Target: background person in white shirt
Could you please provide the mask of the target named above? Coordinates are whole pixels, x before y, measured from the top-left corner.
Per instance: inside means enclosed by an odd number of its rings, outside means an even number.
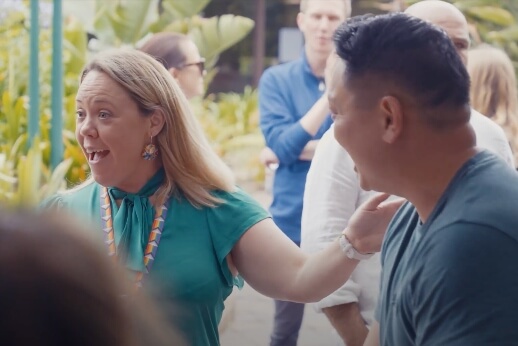
[[[337,239],[348,223],[349,219],[359,205],[375,193],[365,191],[360,188],[352,159],[334,138],[332,126],[321,139],[317,147],[313,161],[307,176],[304,199],[301,234],[301,249],[306,252],[311,253],[317,252]],[[379,289],[378,282],[381,268],[379,252],[369,259],[361,261],[344,286],[319,302],[312,304],[317,311],[324,313],[338,334],[337,339],[337,345],[345,344],[349,346],[362,345],[368,333],[368,327],[373,321]]]

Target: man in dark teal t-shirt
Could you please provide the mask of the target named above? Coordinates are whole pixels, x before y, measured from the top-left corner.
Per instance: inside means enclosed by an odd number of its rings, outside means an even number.
[[[518,345],[518,256],[518,175],[502,161],[488,152],[482,152],[469,159],[456,174],[424,223],[415,207],[410,202],[400,209],[389,227],[382,250],[383,272],[381,282],[382,291],[376,316],[381,325],[381,339],[383,345]]]
[[[399,13],[389,15],[356,17],[343,24],[335,33],[335,45],[339,57],[329,89],[330,108],[335,122],[335,137],[354,160],[362,189],[381,191],[404,197],[408,200],[392,220],[384,240],[382,251],[382,275],[376,321],[364,345],[408,346],[413,345],[448,346],[457,345],[518,345],[518,174],[497,156],[477,148],[475,135],[470,123],[469,76],[453,42],[441,28],[406,14]],[[363,239],[349,239],[353,247],[362,252]]]

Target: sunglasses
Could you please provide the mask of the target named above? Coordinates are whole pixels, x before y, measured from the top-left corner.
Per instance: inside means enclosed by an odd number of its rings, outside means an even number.
[[[205,72],[205,59],[201,57],[200,61],[191,63],[186,63],[182,65],[181,65],[180,69],[183,69],[190,66],[197,66],[199,69],[201,74],[203,75]]]

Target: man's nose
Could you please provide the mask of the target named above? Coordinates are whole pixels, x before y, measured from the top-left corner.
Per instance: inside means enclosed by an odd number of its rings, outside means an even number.
[[[328,30],[330,26],[330,22],[328,17],[326,16],[322,16],[320,20],[319,25],[320,30],[324,30],[326,31]]]

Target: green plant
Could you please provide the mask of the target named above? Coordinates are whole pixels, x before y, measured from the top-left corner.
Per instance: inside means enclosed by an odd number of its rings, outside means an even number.
[[[20,155],[17,161],[11,160],[7,160],[5,154],[0,154],[0,202],[14,205],[35,206],[42,200],[54,194],[60,189],[65,188],[65,177],[72,164],[72,159],[67,159],[62,162],[51,172],[48,166],[43,159],[44,146],[37,137],[32,146],[25,155]]]
[[[148,31],[154,32],[163,29],[172,30],[179,27],[181,32],[191,33],[205,56],[213,64],[220,53],[244,37],[253,28],[253,22],[247,18],[232,16],[206,19],[196,15],[210,0],[154,0],[130,1],[118,0],[110,1],[84,1],[74,3],[79,13],[88,13],[89,6],[94,5],[92,23],[82,22],[72,16],[67,16],[64,25],[63,59],[64,67],[64,114],[63,125],[64,161],[52,171],[49,164],[50,148],[50,118],[51,32],[49,27],[41,27],[39,44],[40,88],[40,133],[31,148],[27,148],[29,41],[28,2],[21,3],[21,9],[4,14],[0,23],[0,202],[13,204],[34,205],[61,188],[74,185],[87,178],[88,166],[73,133],[75,126],[75,96],[78,86],[78,76],[88,57],[86,28],[92,29],[103,43],[103,47],[110,45],[134,45],[144,38]],[[200,115],[202,122],[211,119],[207,124],[225,129],[228,121],[242,122],[235,126],[236,133],[211,138],[227,156],[240,135],[246,137],[253,131],[252,120],[253,106],[243,106],[242,102],[253,105],[257,95],[249,89],[242,100],[237,95],[221,96],[221,101],[211,98],[201,102],[207,106]],[[231,103],[238,104],[233,120],[227,119]],[[209,112],[217,112],[214,116]]]
[[[97,0],[84,2],[80,5],[82,11],[96,14],[91,22],[84,22],[98,38],[98,49],[115,46],[138,46],[140,42],[146,39],[149,34],[164,31],[178,32],[191,35],[200,50],[201,54],[206,58],[206,66],[210,69],[215,65],[220,53],[243,39],[253,29],[254,21],[248,18],[229,14],[218,17],[206,18],[201,17],[198,13],[207,6],[210,0],[114,0],[110,1]]]
[[[485,42],[504,49],[512,59],[518,72],[518,25],[515,18],[518,14],[518,5],[516,1],[510,0],[476,0],[479,6],[472,6],[467,0],[453,2],[465,14],[472,26],[474,35],[475,43],[480,43]]]
[[[258,98],[258,92],[250,87],[246,87],[243,94],[232,93],[226,94],[210,95],[204,100],[199,100],[192,102],[193,111],[198,117],[216,152],[232,167],[239,181],[261,180],[264,178],[264,169],[258,159],[258,154],[265,144],[259,125]]]
[[[63,131],[66,152],[64,161],[52,173],[49,162],[50,150],[50,88],[51,60],[50,29],[44,26],[40,30],[39,58],[40,72],[40,135],[31,148],[27,148],[27,141],[29,46],[28,10],[25,6],[18,10],[7,13],[0,25],[0,78],[0,201],[18,204],[33,205],[59,188],[65,186],[65,176],[72,185],[86,175],[87,166],[83,156],[72,155],[77,145],[74,140],[70,140],[70,131]],[[64,91],[66,110],[64,117],[66,124],[74,123],[75,115],[70,106],[74,99],[77,88],[77,79],[86,57],[86,34],[80,23],[71,19],[64,23]]]

